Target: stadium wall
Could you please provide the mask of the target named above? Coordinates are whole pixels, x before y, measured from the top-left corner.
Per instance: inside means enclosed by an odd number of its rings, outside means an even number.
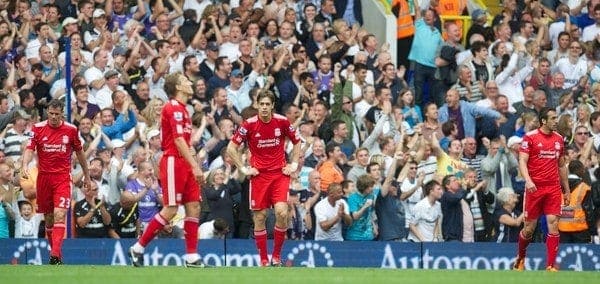
[[[287,266],[322,267],[367,267],[397,269],[419,268],[424,269],[467,269],[508,270],[514,261],[516,244],[512,243],[418,243],[382,242],[343,242],[287,241],[284,246],[283,255]],[[63,250],[65,264],[88,265],[129,265],[127,250],[133,243],[134,239],[65,239]],[[199,246],[204,262],[216,266],[258,266],[259,259],[253,240],[237,240],[201,240]],[[44,239],[0,239],[0,264],[46,264],[49,257],[48,242]],[[600,271],[600,249],[599,245],[583,244],[562,244],[557,259],[561,270],[590,271]],[[151,266],[182,265],[182,258],[184,254],[184,241],[175,239],[159,239],[154,241],[146,248],[145,263]],[[545,244],[534,243],[529,247],[526,268],[530,270],[541,270],[545,268]]]
[[[380,44],[389,43],[390,45],[389,51],[392,56],[392,62],[396,65],[396,17],[390,12],[389,7],[384,6],[383,2],[378,0],[371,0],[369,1],[361,1],[363,16],[363,27],[371,33],[375,35]]]

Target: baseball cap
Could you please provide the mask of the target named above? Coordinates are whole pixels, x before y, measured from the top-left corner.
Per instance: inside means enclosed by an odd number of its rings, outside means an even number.
[[[219,47],[217,43],[213,41],[209,42],[208,41],[207,48],[208,50],[217,51],[219,50]]]
[[[235,69],[233,70],[232,70],[230,75],[232,76],[230,77],[239,77],[237,76],[243,77],[243,74],[241,70],[239,69]]]
[[[111,143],[113,147],[113,149],[116,148],[120,148],[125,146],[126,144],[123,140],[119,139],[113,139],[115,140],[111,140]]]
[[[481,9],[476,9],[471,13],[471,17],[473,21],[477,20],[482,17],[486,15],[486,11]]]
[[[104,16],[106,14],[104,10],[100,9],[95,9],[92,16],[94,17],[92,18],[96,18]]]
[[[508,139],[507,143],[507,147],[511,148],[514,145],[522,142],[523,139],[520,137],[516,136],[512,136]]]
[[[156,129],[153,129],[151,130],[147,133],[146,138],[148,140],[156,136],[160,135],[160,131]]]
[[[119,73],[119,72],[113,69],[112,69],[110,70],[109,70],[104,73],[104,77],[107,79],[120,74]]]
[[[77,24],[78,22],[75,18],[71,17],[68,17],[64,19],[62,23],[62,26],[66,26],[70,24]]]

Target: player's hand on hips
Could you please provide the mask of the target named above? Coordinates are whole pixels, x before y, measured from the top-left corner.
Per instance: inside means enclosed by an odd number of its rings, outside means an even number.
[[[535,184],[531,181],[526,181],[525,186],[525,190],[528,192],[532,192],[536,191],[537,188],[536,188]]]
[[[23,166],[22,166],[20,171],[21,173],[21,177],[24,179],[28,179],[29,175],[29,170],[27,166],[25,165]]]
[[[258,170],[256,168],[252,167],[245,166],[241,168],[240,169],[240,170],[244,175],[249,176],[255,176],[259,174]]]
[[[196,178],[198,182],[203,183],[204,179],[204,176],[202,170],[198,167],[194,167],[192,170],[194,175]]]
[[[563,204],[565,205],[569,205],[570,199],[570,192],[563,192],[562,197],[563,195]]]
[[[286,164],[286,165],[282,170],[283,174],[288,175],[288,176],[295,172],[296,171],[298,167],[298,163],[294,162],[290,164]]]

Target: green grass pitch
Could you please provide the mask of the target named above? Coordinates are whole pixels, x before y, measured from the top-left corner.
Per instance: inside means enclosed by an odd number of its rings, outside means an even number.
[[[245,268],[221,267],[217,268],[195,269],[180,267],[151,267],[137,268],[121,266],[97,266],[69,265],[61,266],[1,265],[0,270],[0,283],[13,284],[23,283],[32,284],[69,283],[85,284],[142,283],[164,283],[168,284],[183,283],[216,283],[223,284],[236,283],[283,283],[287,284],[298,283],[306,284],[337,283],[345,284],[358,283],[362,284],[379,283],[434,283],[438,284],[467,283],[487,284],[498,283],[508,284],[517,283],[541,283],[546,284],[555,283],[586,284],[597,283],[599,276],[598,272],[584,272],[562,271],[554,273],[542,271],[527,271],[523,272],[509,271],[457,270],[437,270],[354,268],[261,268],[257,267]]]

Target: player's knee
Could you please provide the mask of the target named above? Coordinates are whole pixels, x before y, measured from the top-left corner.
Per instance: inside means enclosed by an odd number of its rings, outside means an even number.
[[[253,213],[253,220],[255,224],[264,224],[266,220],[266,215],[261,212],[257,211]]]
[[[522,231],[521,231],[523,235],[526,239],[530,239],[533,235],[535,229],[533,228],[523,227]]]
[[[276,219],[279,220],[287,220],[288,216],[288,210],[276,210]]]

